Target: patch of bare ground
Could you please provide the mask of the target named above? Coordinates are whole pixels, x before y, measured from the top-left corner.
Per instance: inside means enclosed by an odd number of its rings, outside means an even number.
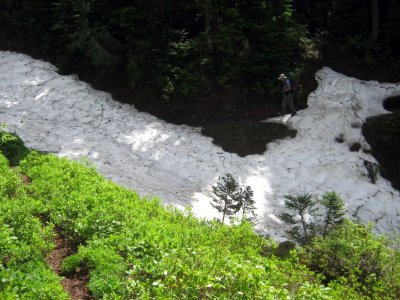
[[[31,179],[27,176],[23,174],[19,174],[19,175],[21,179],[24,184],[29,184],[31,183]]]
[[[84,276],[77,274],[77,278],[67,278],[63,279],[61,283],[64,289],[70,296],[72,300],[88,300],[93,299],[90,294],[86,284],[89,280],[89,276],[87,274]]]
[[[31,182],[31,178],[30,178],[26,175],[22,173],[19,172],[17,173],[18,175],[21,179],[24,185],[25,184],[30,184]],[[15,173],[17,169],[17,167],[15,166],[11,166],[11,168]]]
[[[87,271],[83,269],[79,269],[73,274],[68,276],[62,279],[61,283],[64,289],[70,296],[71,300],[89,300],[93,299],[91,296],[87,286],[89,279],[89,275]],[[61,274],[61,268],[62,262],[64,258],[71,255],[77,251],[76,247],[71,245],[58,231],[55,241],[55,248],[47,255],[46,260],[49,265],[53,270],[53,271],[59,275]]]

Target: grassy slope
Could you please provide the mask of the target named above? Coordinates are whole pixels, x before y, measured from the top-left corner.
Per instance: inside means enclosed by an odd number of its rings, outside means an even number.
[[[85,162],[73,162],[50,155],[43,155],[33,152],[22,161],[17,169],[10,170],[6,159],[0,153],[0,299],[67,299],[66,295],[59,283],[60,279],[51,270],[44,261],[46,254],[52,249],[56,229],[73,245],[79,246],[77,253],[66,258],[63,263],[63,272],[67,275],[83,269],[90,274],[89,289],[95,299],[284,299],[290,297],[301,299],[361,299],[363,294],[362,289],[342,280],[332,281],[329,288],[321,284],[324,278],[316,275],[299,262],[295,255],[285,260],[271,255],[274,243],[253,233],[251,226],[245,223],[237,226],[228,226],[195,218],[188,212],[181,212],[172,208],[165,208],[155,199],[142,199],[135,192],[122,188],[98,175],[94,169]],[[24,174],[30,178],[29,184],[24,184],[17,174]]]

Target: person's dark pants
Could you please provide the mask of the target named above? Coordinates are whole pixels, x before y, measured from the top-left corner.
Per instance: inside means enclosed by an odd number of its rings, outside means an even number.
[[[287,93],[289,94],[284,94],[282,100],[282,111],[285,115],[286,111],[286,107],[289,106],[289,108],[292,114],[296,114],[296,108],[294,107],[294,103],[293,94],[291,93]]]

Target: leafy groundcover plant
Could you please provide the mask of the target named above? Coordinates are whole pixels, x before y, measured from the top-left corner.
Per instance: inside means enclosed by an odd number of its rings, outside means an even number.
[[[393,291],[399,288],[399,269],[392,258],[391,271],[377,274],[379,283],[369,290],[367,281],[356,278],[352,281],[336,274],[328,262],[321,271],[313,265],[320,258],[295,249],[288,258],[282,259],[273,255],[275,243],[254,233],[251,224],[245,221],[237,225],[228,226],[216,221],[208,221],[195,218],[189,210],[183,211],[161,205],[157,199],[142,198],[136,193],[121,187],[103,178],[85,161],[78,162],[32,152],[20,163],[18,168],[10,169],[6,158],[0,154],[0,299],[68,299],[60,283],[61,279],[49,267],[45,261],[46,256],[52,248],[56,232],[77,249],[75,253],[65,258],[62,264],[63,275],[67,276],[83,270],[89,274],[88,287],[94,299],[330,299],[395,298]],[[382,256],[373,256],[378,265],[387,261],[385,257],[398,258],[399,254],[377,239]],[[341,240],[345,245],[348,235],[341,235]],[[20,180],[20,175],[30,180]],[[323,248],[316,243],[316,250]],[[331,272],[335,277],[327,279]],[[364,285],[369,292],[364,291]]]
[[[4,156],[0,154],[0,299],[68,299],[67,295],[63,290],[59,282],[60,280],[45,262],[45,255],[53,248],[53,228],[51,224],[44,225],[36,216],[38,212],[42,210],[42,203],[36,199],[29,197],[24,188],[21,180],[17,174],[9,168],[9,162]]]

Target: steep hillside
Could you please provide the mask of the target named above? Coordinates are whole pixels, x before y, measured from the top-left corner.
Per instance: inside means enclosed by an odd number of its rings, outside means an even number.
[[[106,299],[128,299],[137,298],[152,299],[279,299],[311,297],[317,299],[366,299],[370,298],[395,299],[400,295],[399,268],[399,253],[389,248],[385,239],[373,236],[368,228],[347,221],[324,240],[316,240],[308,247],[296,249],[286,258],[278,258],[274,241],[255,234],[249,223],[228,226],[216,221],[195,219],[189,211],[182,212],[173,208],[165,208],[155,199],[143,199],[136,193],[120,187],[102,177],[86,162],[73,162],[53,156],[32,152],[21,161],[18,168],[10,169],[6,158],[0,153],[0,278],[0,298],[5,299]],[[2,142],[0,148],[2,152],[17,141],[11,136],[1,131]],[[336,256],[332,262],[332,250]],[[72,281],[76,289],[70,287]]]

